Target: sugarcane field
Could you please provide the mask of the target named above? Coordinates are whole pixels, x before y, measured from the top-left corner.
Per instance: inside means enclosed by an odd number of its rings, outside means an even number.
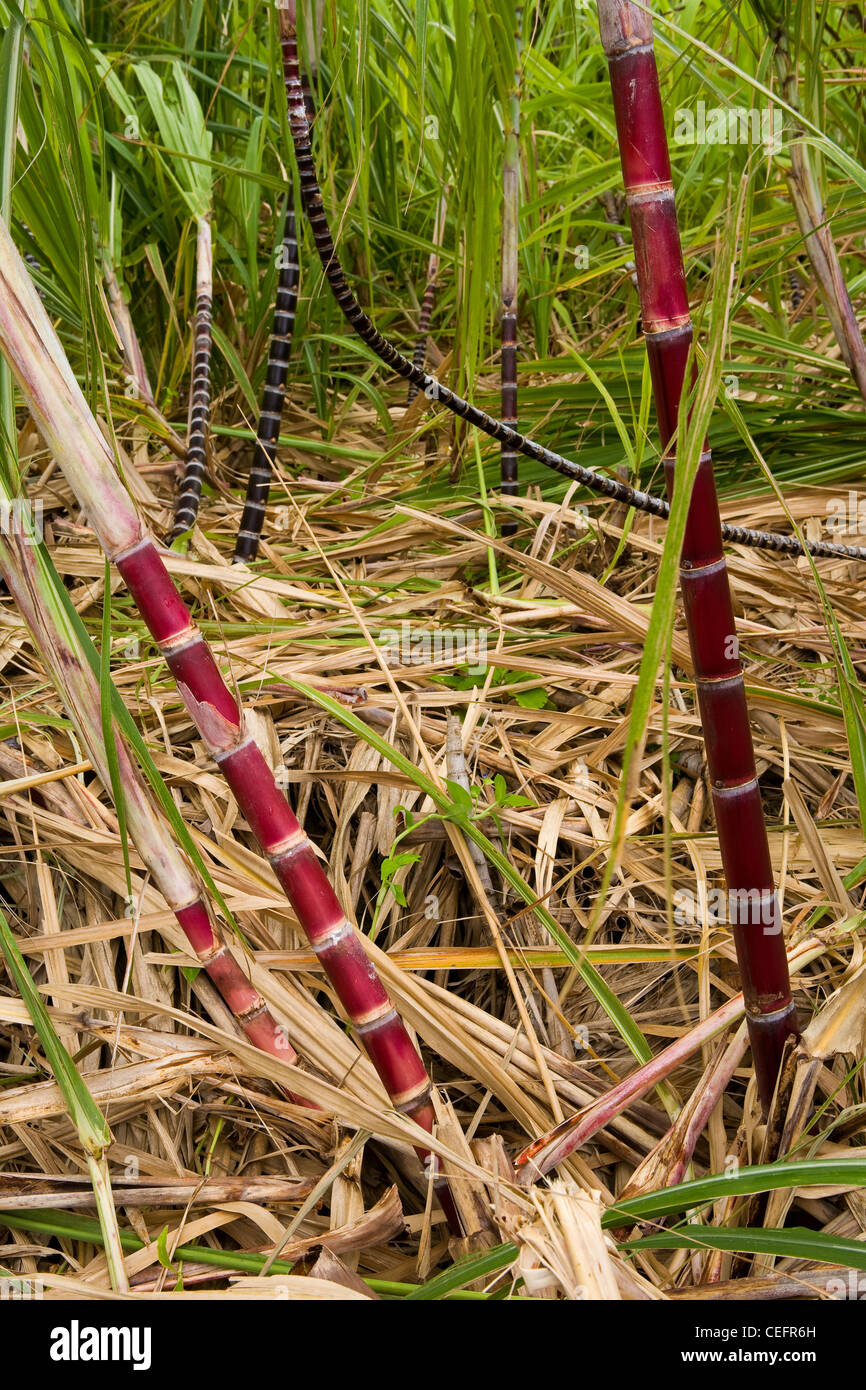
[[[651,1336],[662,1371],[705,1362],[828,1367],[844,1312],[866,1297],[866,531],[866,7],[783,0],[0,0],[0,1301],[32,1328],[33,1364],[50,1374],[77,1360],[176,1374],[233,1311],[222,1374],[277,1352],[298,1302],[601,1303],[636,1374]],[[170,1351],[166,1309],[182,1309],[187,1336]]]

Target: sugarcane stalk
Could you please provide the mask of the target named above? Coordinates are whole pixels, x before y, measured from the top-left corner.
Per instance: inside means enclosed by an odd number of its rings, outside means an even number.
[[[184,856],[178,850],[139,773],[116,726],[113,732],[117,780],[130,837],[152,878],[174,914],[202,968],[206,971],[248,1039],[262,1050],[292,1064],[298,1060],[284,1029],[273,1017],[259,992],[253,987],[212,922],[201,888]],[[76,633],[63,618],[50,576],[41,564],[33,535],[0,535],[0,572],[31,634],[49,674],[72,719],[92,765],[107,791],[114,787],[103,738],[99,686]]]
[[[680,578],[724,874],[733,911],[729,911],[742,983],[759,1096],[765,1111],[770,1106],[786,1037],[797,1030],[781,920],[756,769],[710,451],[705,442],[692,495],[681,556]],[[602,43],[607,57],[626,194],[631,223],[643,323],[669,494],[674,488],[677,427],[693,335],[650,17],[646,10],[630,0],[597,0]]]
[[[172,541],[184,534],[195,524],[200,504],[203,478],[206,467],[210,406],[210,371],[212,338],[211,331],[213,284],[211,226],[209,216],[198,218],[196,250],[196,301],[193,356],[188,416],[187,453],[171,534]]]
[[[422,371],[426,363],[429,332],[438,284],[440,261],[440,248],[443,236],[447,204],[448,189],[446,188],[437,206],[433,235],[433,249],[429,256],[424,294],[419,313],[416,344],[413,356],[413,365],[418,371]],[[407,405],[412,403],[418,393],[418,385],[414,382],[410,382],[407,395]]]
[[[43,440],[63,471],[105,554],[115,563],[176,682],[184,704],[207,749],[222,771],[252,832],[265,853],[333,987],[396,1108],[430,1132],[435,1121],[430,1082],[421,1059],[362,944],[356,928],[348,920],[305,832],[300,826],[261,751],[245,730],[242,710],[223,678],[213,655],[170,576],[161,555],[117,473],[109,448],[86,402],[5,224],[0,225],[0,345]],[[419,1142],[416,1151],[433,1172],[439,1197],[447,1213],[450,1196],[428,1150]]]
[[[519,277],[520,137],[520,71],[522,8],[519,4],[515,9],[515,69],[512,89],[505,104],[505,124],[501,258],[501,412],[503,424],[517,430],[517,321]],[[500,461],[501,487],[502,496],[516,496],[518,492],[518,454],[512,447],[502,444]],[[505,523],[502,529],[504,536],[514,535],[517,529],[516,522]]]
[[[665,499],[636,489],[618,478],[596,472],[549,449],[473,405],[409,359],[378,330],[353,293],[338,256],[328,222],[312,156],[309,126],[297,57],[296,0],[286,0],[280,9],[281,45],[290,129],[298,170],[301,200],[326,280],[348,324],[377,357],[403,379],[417,386],[431,403],[440,404],[493,439],[611,501],[665,520],[670,514],[670,503]],[[866,547],[846,546],[824,541],[802,541],[799,536],[760,531],[722,523],[721,536],[727,542],[789,555],[866,561]]]
[[[279,271],[265,383],[245,501],[233,557],[234,563],[247,563],[255,558],[259,547],[280,430],[296,311],[299,274],[299,255],[293,195],[290,190],[287,200],[280,254]]]

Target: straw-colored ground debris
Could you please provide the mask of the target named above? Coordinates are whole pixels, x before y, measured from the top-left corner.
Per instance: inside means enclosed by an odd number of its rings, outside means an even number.
[[[503,1266],[471,1286],[541,1297],[674,1297],[736,1274],[814,1291],[810,1262],[737,1258],[714,1248],[618,1254],[598,1215],[614,1198],[761,1159],[774,1140],[761,1123],[736,1021],[610,1122],[547,1185],[518,1189],[510,1159],[532,1139],[608,1090],[637,1066],[612,1021],[534,915],[414,783],[363,736],[369,729],[431,778],[470,786],[472,812],[659,1052],[737,993],[736,966],[728,926],[701,923],[700,895],[718,893],[721,877],[685,641],[677,627],[666,715],[659,688],[634,789],[621,864],[602,902],[598,890],[609,854],[626,718],[646,633],[659,535],[636,518],[611,580],[603,580],[624,532],[615,509],[548,504],[531,495],[514,506],[528,550],[484,538],[479,510],[401,504],[431,458],[413,444],[379,470],[320,470],[305,451],[285,449],[289,504],[269,517],[260,578],[227,563],[239,503],[224,495],[206,499],[191,551],[168,562],[243,695],[258,738],[325,858],[344,906],[372,939],[397,1005],[417,1032],[443,1100],[440,1140],[469,1235],[450,1256],[515,1244]],[[112,595],[112,672],[240,929],[236,949],[311,1071],[340,1089],[321,1115],[284,1101],[186,947],[176,923],[133,855],[129,898],[117,818],[85,761],[14,612],[3,607],[3,675],[8,701],[2,806],[5,905],[61,1036],[111,1125],[114,1199],[136,1247],[127,1260],[133,1290],[273,1288],[259,1277],[272,1257],[367,1297],[428,1278],[450,1258],[447,1233],[407,1142],[411,1127],[390,1111],[372,1069],[347,1032],[288,906],[119,587]],[[795,979],[803,1018],[816,1012],[860,967],[857,895],[844,882],[863,856],[842,716],[827,669],[830,643],[808,566],[737,551],[731,557],[757,748],[789,946],[818,944]],[[10,1228],[2,1259],[7,1271],[44,1281],[50,1298],[105,1287],[105,1260],[94,1239],[92,1195],[65,1107],[19,1001],[8,988],[1,1002],[4,1038],[2,1205],[28,1215]],[[93,617],[105,600],[103,561],[26,425],[20,440],[46,509],[46,541],[81,615]],[[849,1036],[811,1079],[824,1109],[786,1137],[788,1151],[813,1157],[856,1150],[861,1123]],[[799,1226],[856,1239],[863,1229],[864,1207],[854,1184],[786,1191]],[[174,471],[140,428],[123,428],[130,479],[158,531],[168,523]],[[856,661],[863,628],[863,583],[850,565],[821,562],[822,578]],[[761,1226],[763,1203],[742,1198],[704,1207],[701,1224]],[[785,520],[772,502],[726,504],[724,518],[769,529]],[[340,429],[346,448],[376,440],[376,419],[356,405]],[[687,1114],[714,1095],[687,1172],[682,1160]],[[786,501],[802,525],[823,511],[823,495],[803,489]],[[330,694],[358,722],[350,728],[291,682]],[[218,448],[213,476],[233,482],[239,450]],[[315,443],[315,421],[296,409],[286,429]],[[712,1092],[726,1046],[728,1087]],[[319,1296],[293,1274],[289,1296]],[[615,1232],[627,1241],[660,1223]]]

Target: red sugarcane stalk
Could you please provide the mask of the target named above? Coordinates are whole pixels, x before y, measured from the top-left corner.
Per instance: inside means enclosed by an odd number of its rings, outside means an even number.
[[[252,1045],[292,1065],[299,1060],[286,1034],[244,972],[213,925],[197,880],[175,845],[166,826],[149,795],[118,731],[114,731],[116,765],[130,836],[145,865],[174,914],[193,951]],[[32,537],[16,534],[0,538],[0,572],[40,652],[47,669],[74,722],[91,761],[107,791],[113,783],[102,739],[99,686],[75,635],[52,617],[52,594],[46,590],[47,579],[38,565]]]
[[[427,399],[442,406],[498,442],[617,503],[665,520],[671,508],[665,499],[637,490],[618,478],[599,473],[561,455],[483,411],[417,366],[378,330],[353,293],[340,262],[326,216],[311,151],[309,125],[298,64],[295,25],[296,0],[285,0],[280,13],[281,37],[290,129],[299,175],[301,200],[328,285],[348,324],[386,366],[423,391]],[[801,541],[799,537],[722,524],[721,537],[728,542],[795,556],[807,554],[822,558],[839,558],[866,561],[866,547],[845,546],[824,541]]]
[[[210,385],[212,300],[213,286],[211,228],[208,216],[198,222],[196,257],[196,303],[193,359],[189,399],[187,455],[170,538],[175,539],[194,526],[198,514],[207,459],[207,444],[210,410]]]
[[[726,881],[759,1094],[764,1109],[770,1106],[785,1039],[797,1030],[781,921],[756,770],[728,576],[710,450],[705,443],[692,495],[682,551],[680,576],[723,867]],[[693,335],[650,17],[642,7],[627,0],[597,0],[601,35],[608,62],[623,173],[631,222],[643,322],[669,493],[673,490],[676,457],[675,434]]]
[[[516,60],[513,87],[506,103],[506,122],[503,170],[503,197],[501,263],[501,411],[503,424],[516,430],[518,422],[517,407],[517,320],[519,273],[519,232],[520,176],[519,146],[520,124],[520,66],[522,9],[519,4],[515,10],[515,38]],[[502,444],[500,465],[501,491],[504,496],[516,496],[518,492],[518,454],[511,446]],[[503,536],[513,535],[518,528],[513,520],[502,527]]]
[[[207,749],[222,770],[251,829],[268,858],[312,946],[396,1108],[430,1132],[435,1120],[429,1080],[421,1059],[310,844],[255,741],[246,732],[241,708],[223,679],[213,655],[170,576],[161,555],[116,472],[112,457],[5,225],[0,220],[0,344],[42,437],[64,472],[106,555],[116,564],[174,678],[185,705]],[[434,1178],[441,1203],[450,1219],[457,1220],[446,1184]],[[416,1152],[436,1172],[434,1157],[420,1143]]]
[[[297,304],[299,272],[299,256],[293,195],[290,190],[287,200],[266,377],[248,486],[233,558],[234,563],[245,563],[255,558],[260,543],[280,429]]]

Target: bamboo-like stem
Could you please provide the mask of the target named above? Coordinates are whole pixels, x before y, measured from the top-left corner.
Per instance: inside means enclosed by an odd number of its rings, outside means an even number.
[[[710,450],[705,443],[692,495],[680,563],[680,577],[723,868],[733,911],[729,911],[743,986],[752,1052],[762,1106],[769,1108],[787,1035],[797,1032],[782,927],[757,776]],[[651,17],[641,6],[628,0],[597,0],[601,35],[608,63],[627,200],[630,214],[643,322],[669,492],[673,491],[676,457],[675,437],[693,334],[655,56]]]
[[[248,1039],[260,1049],[292,1064],[298,1060],[284,1029],[272,1016],[260,994],[251,984],[210,919],[202,890],[188,863],[177,848],[116,727],[113,731],[117,777],[130,836],[153,880],[173,912],[202,968],[206,971]],[[70,714],[92,764],[107,791],[112,791],[111,773],[103,741],[99,687],[75,632],[63,622],[49,577],[38,563],[38,553],[30,536],[0,537],[0,572],[40,652],[47,671]]]
[[[325,276],[336,301],[349,325],[387,367],[422,390],[430,403],[438,403],[496,441],[611,500],[665,520],[670,514],[670,504],[665,499],[637,490],[620,479],[601,474],[551,450],[476,407],[403,355],[376,327],[354,296],[339,260],[326,215],[312,157],[309,126],[298,65],[295,25],[296,0],[287,0],[280,10],[281,43],[290,128],[298,169],[301,199]],[[841,558],[866,562],[866,547],[845,546],[823,541],[801,541],[799,537],[722,524],[721,537],[728,542],[795,556],[810,554],[818,558]]]
[[[440,248],[444,232],[448,192],[447,186],[438,203],[433,232],[433,247],[428,262],[425,290],[419,313],[416,345],[413,357],[413,367],[422,372],[426,363],[429,332],[438,284],[440,261]],[[411,404],[418,393],[418,385],[414,382],[410,382],[407,395],[407,404]]]
[[[395,1107],[430,1132],[435,1121],[429,1080],[422,1061],[363,946],[357,930],[346,917],[310,841],[297,820],[255,741],[245,731],[242,711],[222,677],[214,657],[171,578],[160,553],[117,474],[112,457],[5,225],[0,223],[0,344],[41,435],[64,473],[105,553],[117,566],[153,638],[165,658],[189,714],[208,751],[220,767],[254,836],[258,840]],[[451,1197],[430,1153],[419,1143],[417,1151],[433,1172],[440,1201],[448,1215]]]
[[[518,422],[517,353],[517,326],[519,270],[520,161],[519,150],[521,106],[520,81],[522,6],[515,7],[515,68],[513,86],[505,105],[505,123],[501,257],[501,413],[504,424],[516,431]],[[502,444],[500,465],[501,491],[504,496],[516,496],[518,492],[518,454],[512,447]],[[502,527],[503,536],[514,535],[518,527],[513,520]]]
[[[235,546],[233,563],[245,563],[255,558],[260,543],[280,429],[297,304],[299,273],[299,254],[293,196],[290,190],[287,200],[280,254],[279,270],[265,384],[245,502]]]
[[[196,253],[196,301],[193,354],[189,401],[187,453],[171,534],[172,541],[189,530],[195,523],[199,510],[203,478],[206,467],[210,404],[210,370],[212,341],[211,332],[213,285],[211,228],[209,216],[198,219]]]

